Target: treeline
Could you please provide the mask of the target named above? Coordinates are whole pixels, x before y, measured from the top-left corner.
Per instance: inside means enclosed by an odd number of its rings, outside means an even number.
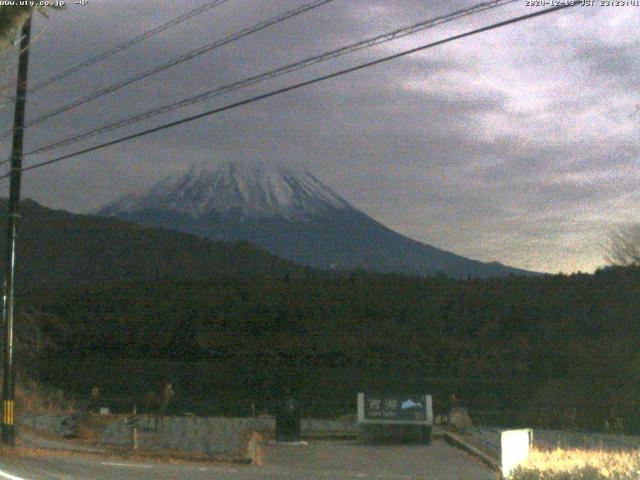
[[[438,410],[447,408],[446,400],[453,392],[479,417],[497,423],[597,429],[622,424],[627,431],[640,431],[637,416],[640,400],[640,268],[613,268],[587,274],[457,281],[444,277],[421,278],[363,273],[334,276],[223,277],[200,282],[153,281],[120,283],[55,291],[32,291],[19,298],[19,304],[59,320],[43,324],[43,334],[69,359],[106,358],[192,362],[195,371],[178,388],[206,393],[200,384],[204,381],[216,395],[230,399],[269,399],[288,387],[309,399],[309,407],[323,413],[351,410],[355,391],[364,390],[427,391],[436,394]],[[200,379],[197,366],[216,365],[220,374],[203,373]]]

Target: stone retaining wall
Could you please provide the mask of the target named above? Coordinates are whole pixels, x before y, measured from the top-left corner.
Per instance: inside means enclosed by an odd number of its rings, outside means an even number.
[[[215,456],[226,456],[235,457],[242,456],[251,432],[271,434],[275,431],[275,421],[273,417],[253,418],[198,417],[192,416],[162,418],[146,415],[139,415],[137,425],[137,439],[139,448],[147,450],[176,450]],[[77,434],[81,417],[77,415],[43,414],[24,414],[19,417],[19,423],[34,429],[61,436],[72,436]],[[301,423],[302,434],[344,434],[355,435],[357,431],[356,422],[345,420],[303,419]],[[121,416],[105,427],[100,441],[105,444],[127,446],[132,444],[132,427],[126,424],[124,416]]]
[[[249,436],[253,432],[272,434],[275,430],[275,420],[271,418],[236,418],[214,417],[166,417],[162,419],[152,416],[140,415],[137,426],[139,447],[148,450],[158,449],[165,450],[178,450],[205,454],[211,456],[220,455],[237,456],[242,454]],[[355,433],[356,427],[353,422],[313,419],[302,419],[301,428],[303,433]],[[124,417],[108,426],[103,433],[102,442],[106,444],[131,445],[131,427],[125,424]]]
[[[357,435],[357,424],[355,420],[340,420],[318,419],[301,419],[301,430],[303,434],[308,433],[308,434],[321,433],[336,433]]]
[[[171,450],[205,454],[211,456],[217,456],[221,455],[233,457],[242,456],[249,436],[252,431],[269,431],[273,429],[273,421],[269,419],[227,418],[213,417],[173,417],[157,418],[150,416],[140,416],[137,426],[137,438],[139,448],[146,450]],[[103,433],[101,441],[105,444],[129,446],[132,441],[131,427],[125,424],[124,418],[107,426]]]
[[[77,435],[79,426],[82,416],[78,414],[44,414],[24,413],[17,416],[17,424],[26,426],[32,429],[42,431],[63,437],[71,437]]]

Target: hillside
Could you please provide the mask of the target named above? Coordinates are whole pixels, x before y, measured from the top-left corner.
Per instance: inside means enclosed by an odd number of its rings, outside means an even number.
[[[136,281],[168,278],[180,281],[208,280],[222,275],[241,276],[263,275],[270,276],[298,275],[308,270],[264,252],[245,242],[228,243],[211,241],[191,235],[158,228],[147,228],[118,219],[76,214],[46,208],[29,199],[22,203],[19,230],[17,273],[17,287],[22,288],[29,285],[41,285],[95,283],[117,281]],[[0,265],[3,269],[6,237],[6,222],[0,222]],[[0,201],[0,211],[6,211],[7,203],[4,199]]]
[[[334,415],[351,411],[356,393],[361,390],[432,392],[440,412],[453,392],[471,409],[474,418],[509,425],[600,429],[622,417],[627,428],[640,432],[637,410],[640,406],[640,321],[640,268],[620,268],[585,275],[506,278],[468,281],[359,273],[340,278],[323,277],[288,279],[229,279],[216,283],[156,281],[91,286],[20,299],[22,303],[65,320],[71,328],[48,327],[44,332],[65,350],[64,358],[48,357],[42,370],[55,383],[86,392],[97,381],[109,392],[126,392],[133,399],[163,378],[172,380],[182,395],[183,409],[246,415],[252,403],[263,407],[288,384],[305,397],[305,408],[311,412]]]

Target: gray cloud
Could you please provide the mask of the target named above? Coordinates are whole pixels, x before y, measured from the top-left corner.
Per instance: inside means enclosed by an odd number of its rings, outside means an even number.
[[[123,193],[139,190],[197,160],[256,157],[308,168],[362,210],[404,234],[466,256],[547,271],[591,270],[602,263],[601,243],[607,228],[615,222],[632,220],[638,200],[638,103],[638,12],[631,7],[616,9],[580,8],[487,33],[277,97],[32,172],[24,177],[24,193],[50,206],[87,212]],[[426,3],[421,0],[340,0],[92,103],[28,131],[27,149],[247,76],[384,31],[472,4],[467,1]],[[37,81],[203,3],[199,1],[163,2],[123,0],[94,2],[36,21],[36,32],[45,29],[32,51],[32,81]],[[31,118],[82,95],[302,3],[298,0],[247,3],[231,0],[220,7],[29,98],[28,111]],[[281,86],[514,15],[531,12],[522,5],[513,5],[368,51],[364,51],[112,133],[99,139],[107,140]],[[11,125],[11,108],[0,109],[0,125]],[[96,142],[92,140],[54,153],[65,153]],[[50,158],[50,154],[28,159],[27,163]]]

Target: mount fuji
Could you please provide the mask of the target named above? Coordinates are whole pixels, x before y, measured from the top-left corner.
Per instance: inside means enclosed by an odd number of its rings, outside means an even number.
[[[413,240],[393,231],[351,205],[310,173],[280,166],[242,162],[227,162],[222,164],[193,166],[187,172],[165,178],[145,192],[122,197],[106,205],[95,213],[104,216],[113,216],[146,226],[163,227],[215,240],[234,241],[248,241],[280,257],[305,265],[322,269],[352,270],[357,269],[427,276],[442,273],[454,278],[505,276],[509,274],[533,274],[527,271],[511,268],[496,262],[486,263],[469,259]]]

